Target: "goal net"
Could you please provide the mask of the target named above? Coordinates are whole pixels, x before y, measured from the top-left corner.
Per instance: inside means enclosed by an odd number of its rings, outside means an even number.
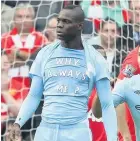
[[[63,7],[69,4],[73,4],[80,5],[84,11],[86,18],[84,23],[84,27],[82,33],[82,38],[86,40],[94,47],[101,52],[102,55],[107,57],[110,61],[111,58],[111,64],[109,64],[111,76],[114,82],[118,74],[123,60],[128,53],[130,51],[135,48],[140,39],[140,19],[136,18],[136,14],[140,9],[135,5],[130,5],[129,0],[72,0],[44,0],[36,1],[30,0],[22,1],[14,0],[16,1],[1,0],[1,29],[2,41],[4,37],[8,43],[2,44],[2,51],[1,55],[2,61],[2,81],[7,82],[10,89],[8,92],[10,96],[14,99],[17,104],[22,103],[23,99],[25,98],[24,94],[27,95],[30,85],[30,79],[26,77],[26,82],[19,83],[23,78],[18,79],[18,83],[13,80],[15,73],[18,73],[18,71],[15,64],[17,63],[14,56],[13,62],[9,61],[12,65],[11,65],[16,71],[9,71],[7,76],[5,70],[7,69],[5,65],[7,60],[2,56],[6,54],[5,46],[7,46],[6,48],[14,44],[11,40],[14,38],[8,37],[12,34],[11,32],[14,27],[14,19],[17,11],[16,8],[20,3],[29,3],[33,8],[35,12],[34,24],[33,28],[37,31],[44,36],[44,31],[46,27],[49,17],[54,14],[58,14]],[[1,100],[1,116],[2,134],[1,139],[6,141],[9,137],[9,131],[11,127],[15,120],[17,106],[11,104],[11,101],[6,100],[2,93]],[[23,126],[21,140],[29,141],[33,141],[35,131],[40,122],[41,118],[41,114],[43,103],[43,98],[37,110],[30,120]],[[109,35],[105,38],[108,42],[108,48],[112,47],[111,43],[113,44],[113,48],[115,51],[114,59],[112,59],[112,52],[104,52],[103,46],[98,37],[104,36]],[[22,72],[27,74],[26,68],[19,66]],[[110,21],[113,24],[106,28],[105,24]],[[2,91],[6,89],[4,84],[2,82]],[[11,55],[7,55],[8,59]],[[108,17],[110,20],[106,21]],[[116,27],[114,29],[114,22]],[[113,42],[109,40],[115,40]],[[11,49],[15,50],[13,47]],[[140,1],[136,0],[134,1]]]

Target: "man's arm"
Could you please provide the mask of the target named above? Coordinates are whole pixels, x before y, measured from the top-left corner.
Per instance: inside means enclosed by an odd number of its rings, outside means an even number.
[[[31,119],[32,114],[34,113],[38,106],[40,102],[43,92],[43,81],[41,77],[37,76],[33,76],[33,77],[30,90],[28,95],[24,101],[22,105],[18,115],[15,123],[19,124],[20,126],[21,128],[30,117]]]
[[[30,52],[26,52],[18,50],[16,52],[16,56],[20,58],[24,61],[25,61],[30,57],[31,53]]]
[[[5,101],[8,106],[8,111],[10,111],[11,112],[13,116],[17,116],[18,113],[21,105],[21,101],[19,101],[15,100],[11,94],[9,94],[9,91],[2,91],[2,96],[4,97]]]
[[[15,64],[14,65],[13,67],[19,67],[25,65],[26,61],[26,59],[27,61],[30,56],[30,53],[28,52],[18,50],[15,48],[14,47],[8,55],[9,60],[11,64]]]
[[[127,89],[126,85],[125,87],[126,84],[124,80],[120,81],[117,82],[113,91],[113,99],[114,105],[116,108],[117,117],[118,123],[118,129],[120,132],[124,140],[125,141],[131,141],[131,137],[129,129],[126,118],[126,113],[125,109],[126,109],[125,105],[123,104],[125,101],[125,92]]]
[[[125,104],[120,104],[120,105],[116,107],[116,111],[118,124],[118,129],[122,136],[124,140],[125,141],[131,141],[131,137],[129,129],[126,118],[126,109]]]
[[[114,103],[117,107],[116,108],[117,119],[118,129],[123,137],[124,141],[131,141],[131,138],[129,128],[127,124],[126,117],[125,106],[126,105],[122,104],[119,103],[123,103],[124,101],[125,100],[121,97],[117,95],[113,95],[113,99]],[[96,96],[92,107],[92,111],[95,116],[95,117],[100,118],[102,117],[102,111],[99,98],[100,97]],[[119,104],[120,104],[121,105],[117,105]]]
[[[101,79],[96,82],[96,87],[97,91],[100,101],[102,109],[102,116],[104,124],[105,129],[107,134],[107,137],[108,141],[117,141],[117,119],[113,103],[113,100],[111,94],[111,88],[109,79],[105,78]]]

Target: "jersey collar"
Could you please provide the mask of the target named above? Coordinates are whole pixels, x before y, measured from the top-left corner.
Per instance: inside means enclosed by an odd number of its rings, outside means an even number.
[[[10,33],[10,35],[15,35],[19,33],[17,28],[15,26],[15,29],[14,27]],[[34,27],[33,29],[32,27],[29,31],[29,33],[31,33],[35,31]]]

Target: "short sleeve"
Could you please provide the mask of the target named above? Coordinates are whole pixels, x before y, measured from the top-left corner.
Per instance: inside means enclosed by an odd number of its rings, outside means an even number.
[[[132,63],[128,63],[128,65],[126,62],[124,65],[123,63],[119,76],[118,77],[119,79],[123,79],[125,77],[130,78],[131,77],[135,74],[136,68]]]
[[[107,62],[104,58],[100,53],[98,53],[95,59],[96,59],[95,64],[96,77],[96,81],[100,80],[104,78],[110,79],[109,67],[108,66]]]
[[[118,77],[119,79],[123,79],[125,77],[129,78],[136,74],[138,68],[137,63],[137,52],[138,54],[137,47],[135,50],[131,51],[128,55],[124,60],[122,64],[122,65],[119,76]]]
[[[126,83],[126,79],[122,80],[121,80],[117,82],[112,92],[113,94],[113,100],[115,107],[124,102],[125,102],[125,91],[127,90],[126,86],[127,84]]]
[[[42,65],[43,59],[44,49],[41,49],[38,53],[34,61],[33,62],[33,63],[30,70],[29,75],[31,78],[35,75],[40,77],[44,76],[42,74]]]

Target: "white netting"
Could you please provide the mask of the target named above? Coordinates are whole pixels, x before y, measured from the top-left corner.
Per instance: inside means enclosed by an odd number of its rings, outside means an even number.
[[[70,3],[76,4],[80,4],[85,13],[86,17],[86,19],[82,36],[87,40],[91,39],[91,40],[90,43],[96,47],[98,48],[96,49],[102,50],[101,45],[102,47],[102,45],[96,37],[97,37],[99,36],[96,35],[101,35],[98,28],[102,28],[100,24],[101,23],[101,19],[103,20],[107,17],[111,18],[112,19],[118,23],[119,29],[120,30],[113,31],[115,35],[118,38],[113,38],[117,43],[114,45],[116,49],[116,52],[113,60],[113,64],[111,67],[111,71],[112,79],[115,79],[117,77],[122,61],[129,51],[136,47],[135,42],[139,42],[137,41],[140,40],[140,29],[138,28],[140,25],[140,16],[136,18],[136,11],[137,13],[137,17],[140,12],[140,5],[139,7],[135,5],[135,8],[133,7],[130,8],[129,4],[129,0],[106,0],[102,0],[102,2],[99,0],[93,0],[89,1],[85,0],[83,2],[74,0],[75,1],[70,1],[62,0],[64,1],[56,0],[49,1],[47,0],[33,1],[29,0],[28,2],[32,5],[35,10],[35,18],[34,27],[38,31],[43,32],[46,26],[47,22],[46,18],[55,13],[59,13],[62,8],[66,5]],[[4,34],[12,30],[13,28],[14,15],[16,11],[16,8],[19,3],[18,1],[7,1],[5,0],[1,2],[1,28],[2,34]],[[32,141],[33,139],[34,132],[39,124],[40,121],[42,102],[38,109],[36,113],[23,129],[23,136],[26,141]],[[13,123],[13,120],[9,119],[10,115],[7,116],[5,113],[2,119],[2,130],[4,130],[6,126],[7,127],[8,127],[8,123]],[[2,110],[5,112],[7,110],[7,106],[4,103],[5,103],[5,99],[2,105]],[[7,132],[3,131],[2,139],[5,139],[6,135]],[[29,89],[22,86],[21,86],[20,90],[16,90],[21,92],[24,89]],[[133,23],[129,20],[129,16],[128,12],[129,12],[131,16],[133,14],[133,18],[132,20],[130,15],[130,18],[132,22],[133,19]],[[8,40],[10,40],[7,35],[2,35]],[[2,44],[2,48],[5,48],[6,43]],[[15,93],[13,91],[17,88],[12,88],[11,93]],[[15,59],[14,61],[10,63],[12,64],[16,63]],[[92,39],[95,35],[96,36],[94,39]],[[25,72],[25,69],[23,69],[23,72]],[[21,85],[24,85],[23,81]],[[104,54],[105,53],[101,51],[101,53],[103,53]],[[136,0],[134,1],[138,1],[140,0]],[[12,71],[10,74],[13,73]],[[10,82],[13,83],[13,81]],[[134,15],[135,12],[135,17]],[[106,55],[107,57],[107,52]],[[7,137],[8,139],[8,134]]]

